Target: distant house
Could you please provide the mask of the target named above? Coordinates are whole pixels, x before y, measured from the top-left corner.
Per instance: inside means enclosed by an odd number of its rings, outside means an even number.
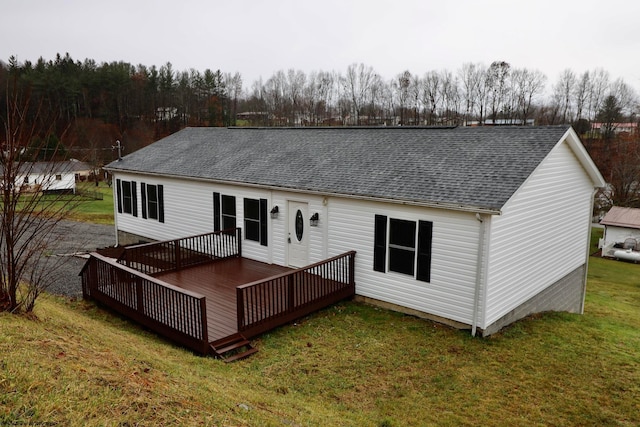
[[[510,119],[495,119],[495,123],[493,119],[486,119],[482,122],[475,120],[465,122],[467,126],[482,126],[480,125],[489,126],[535,126],[535,119],[526,119],[526,121],[521,119],[512,118]]]
[[[636,262],[640,261],[640,209],[614,206],[607,213],[600,222],[605,228],[604,233],[599,245],[602,250],[602,257],[611,257]]]
[[[615,134],[625,133],[632,134],[636,134],[638,130],[638,122],[612,123],[603,123],[595,122],[591,124],[591,130],[592,134],[603,134],[608,132],[612,132]]]
[[[26,162],[22,163],[16,179],[15,185],[19,185],[23,191],[32,192],[76,192],[76,174],[85,170],[87,165],[81,162],[73,161],[63,161],[59,162]]]
[[[467,128],[413,128],[409,127],[349,128],[187,128],[106,166],[115,178],[115,223],[119,244],[166,240],[236,227],[242,227],[242,253],[247,258],[281,266],[302,267],[355,249],[356,294],[361,300],[489,335],[530,313],[552,310],[583,312],[594,189],[606,184],[572,127],[518,127],[496,126]]]

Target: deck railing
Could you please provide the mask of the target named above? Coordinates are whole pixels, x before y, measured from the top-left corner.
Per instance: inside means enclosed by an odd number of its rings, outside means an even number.
[[[236,294],[238,325],[238,330],[246,336],[251,337],[306,315],[355,294],[354,266],[355,250],[310,266],[237,287]]]
[[[207,325],[206,300],[202,295],[179,288],[118,263],[112,259],[93,253],[81,272],[83,294],[85,298],[91,298],[106,305],[137,322],[199,353],[207,354],[209,350]]]
[[[241,228],[227,230],[161,242],[155,242],[126,247],[118,262],[146,274],[153,274],[180,269],[191,266],[209,262],[216,259],[241,256]]]

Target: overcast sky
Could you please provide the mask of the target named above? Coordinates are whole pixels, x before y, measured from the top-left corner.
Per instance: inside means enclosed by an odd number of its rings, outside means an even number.
[[[539,0],[526,2],[511,0],[323,0],[319,1],[285,0],[0,0],[0,60],[6,61],[14,54],[20,62],[55,58],[56,53],[69,53],[74,60],[95,59],[98,63],[124,60],[128,63],[161,66],[170,61],[176,71],[209,69],[242,74],[245,88],[261,76],[265,80],[278,70],[327,71],[345,72],[349,64],[360,63],[370,66],[386,80],[406,70],[422,76],[426,71],[446,69],[455,72],[466,62],[489,64],[496,60],[503,60],[518,68],[538,69],[548,76],[550,84],[555,82],[562,70],[569,68],[578,73],[599,68],[609,71],[612,80],[620,77],[638,91],[640,87],[640,0]]]

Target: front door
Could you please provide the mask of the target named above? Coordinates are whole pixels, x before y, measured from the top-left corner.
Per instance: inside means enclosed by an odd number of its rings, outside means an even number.
[[[308,228],[309,224],[308,215],[308,204],[299,202],[289,202],[288,215],[288,265],[294,267],[302,267],[308,265]]]

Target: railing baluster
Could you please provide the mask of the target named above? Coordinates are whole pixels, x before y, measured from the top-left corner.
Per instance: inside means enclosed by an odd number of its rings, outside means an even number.
[[[287,322],[300,313],[308,313],[310,307],[324,306],[354,294],[355,290],[353,276],[354,258],[355,252],[350,252],[310,266],[237,287],[237,297],[238,331],[263,331]]]
[[[125,315],[130,316],[151,328],[165,334],[170,330],[174,330],[168,336],[201,353],[208,353],[208,338],[206,308],[206,300],[203,296],[162,283],[153,278],[112,260],[93,253],[83,273],[83,285],[86,289],[87,296],[102,302]]]

